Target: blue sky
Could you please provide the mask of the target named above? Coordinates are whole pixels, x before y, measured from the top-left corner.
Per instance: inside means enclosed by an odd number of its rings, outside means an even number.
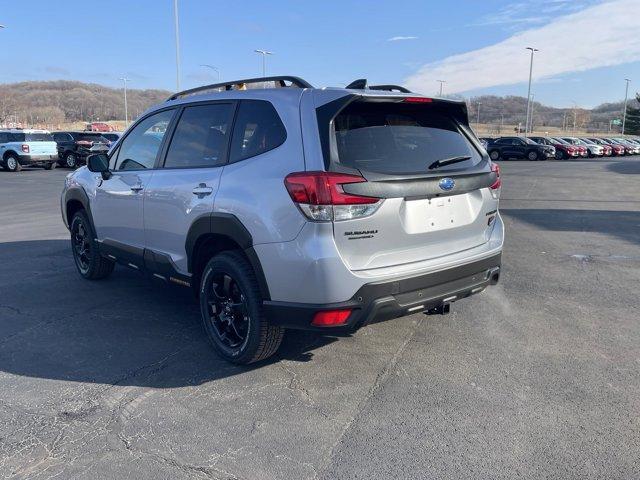
[[[224,80],[260,75],[261,59],[253,50],[260,47],[276,53],[268,59],[268,74],[296,74],[319,86],[344,84],[364,76],[374,82],[409,84],[414,90],[431,95],[438,91],[437,79],[446,79],[445,92],[471,96],[485,93],[525,95],[529,53],[523,49],[531,41],[541,50],[534,65],[536,100],[559,106],[590,106],[623,99],[625,76],[640,86],[640,0],[531,0],[351,2],[347,0],[322,2],[179,0],[183,88],[216,81],[215,73],[198,65],[206,63],[220,67]],[[21,2],[4,0],[0,23],[8,27],[0,31],[4,67],[0,72],[0,83],[28,80],[72,79],[118,87],[123,74],[132,80],[129,87],[175,89],[175,57],[172,0],[112,0],[105,2],[32,0]]]

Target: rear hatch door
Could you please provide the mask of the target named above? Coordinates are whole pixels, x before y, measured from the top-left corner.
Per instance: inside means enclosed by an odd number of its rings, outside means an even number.
[[[334,221],[335,243],[345,263],[353,270],[375,269],[444,257],[480,246],[489,240],[498,205],[496,184],[497,174],[485,152],[468,126],[466,106],[461,103],[409,97],[391,98],[373,98],[365,96],[348,102],[331,121],[329,170],[359,174],[368,181],[341,185],[345,193],[380,198],[379,208],[371,215]]]

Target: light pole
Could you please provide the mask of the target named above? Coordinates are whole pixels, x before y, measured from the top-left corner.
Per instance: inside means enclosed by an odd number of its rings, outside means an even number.
[[[625,131],[626,115],[627,111],[628,91],[629,87],[630,79],[625,79],[626,84],[625,93],[624,109],[623,113],[622,130],[622,135],[624,136],[625,135]]]
[[[262,76],[266,78],[266,56],[269,55],[273,55],[273,52],[268,51],[263,49],[255,49],[254,52],[262,55]]]
[[[532,133],[533,123],[534,103],[534,99],[535,95],[531,93],[530,97],[531,105],[530,111],[529,118],[527,119],[529,127],[529,133]]]
[[[529,131],[528,126],[528,122],[530,110],[531,90],[532,77],[532,73],[534,53],[540,50],[531,47],[526,47],[527,50],[530,50],[531,54],[530,55],[530,63],[529,80],[528,84],[527,107],[526,117],[525,130],[525,137]]]
[[[124,84],[124,97],[125,117],[125,128],[129,127],[128,126],[128,114],[127,93],[127,82],[131,80],[125,77],[121,77],[120,80],[122,80]]]
[[[177,91],[180,91],[180,56],[179,33],[179,28],[178,5],[178,0],[174,0],[174,14],[175,36],[176,58],[176,85]]]
[[[219,83],[221,80],[221,75],[220,71],[217,67],[207,64],[201,64],[200,66],[212,69],[213,70],[217,73],[217,79]]]
[[[481,102],[477,102],[477,125],[479,125],[480,121],[480,107],[482,103]]]
[[[442,97],[443,93],[443,84],[447,82],[443,80],[438,80],[436,81],[440,83],[439,92],[439,96]]]

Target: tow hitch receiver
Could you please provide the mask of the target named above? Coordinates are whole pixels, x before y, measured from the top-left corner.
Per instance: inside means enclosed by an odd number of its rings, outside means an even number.
[[[432,308],[427,309],[423,312],[427,315],[438,315],[436,314],[443,315],[448,314],[450,311],[450,303],[446,303]]]

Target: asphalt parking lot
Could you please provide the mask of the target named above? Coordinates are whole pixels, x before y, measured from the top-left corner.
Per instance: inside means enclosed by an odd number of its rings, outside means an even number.
[[[507,234],[500,285],[454,305],[449,316],[413,316],[368,326],[351,337],[338,339],[294,332],[287,335],[282,352],[270,362],[249,368],[228,365],[213,355],[201,330],[198,308],[189,290],[153,283],[120,266],[107,281],[87,282],[77,276],[57,203],[66,171],[26,170],[17,174],[0,172],[0,422],[0,478],[185,478],[248,479],[495,478],[632,479],[640,475],[640,158],[570,162],[502,162],[504,184],[501,207]]]

